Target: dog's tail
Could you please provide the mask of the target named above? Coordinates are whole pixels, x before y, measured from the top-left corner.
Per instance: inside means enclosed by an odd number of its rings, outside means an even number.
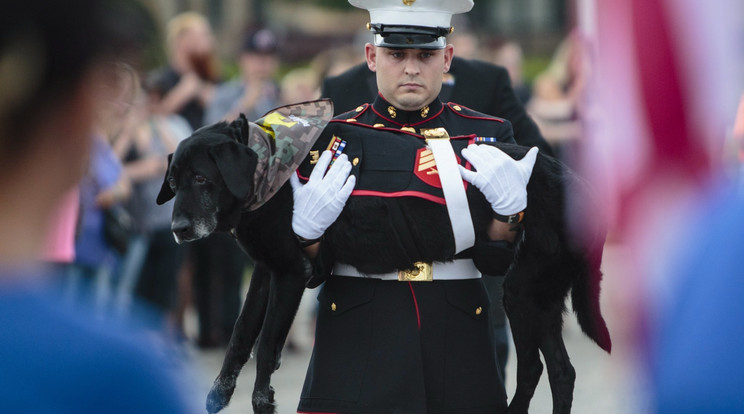
[[[572,245],[573,254],[577,265],[577,276],[574,280],[571,293],[572,301],[572,306],[582,330],[604,350],[609,353],[611,349],[611,342],[610,335],[600,308],[600,285],[603,275],[601,269],[602,258],[607,232],[606,224],[596,203],[597,198],[592,189],[587,183],[576,176],[570,185],[574,197],[566,201],[570,204],[569,211],[573,212],[573,216],[569,218],[574,238]]]
[[[572,306],[582,330],[604,350],[609,353],[611,352],[611,341],[609,331],[600,310],[600,285],[602,277],[599,262],[592,257],[585,264],[586,268],[581,270],[581,276],[572,287],[571,295],[572,297]]]

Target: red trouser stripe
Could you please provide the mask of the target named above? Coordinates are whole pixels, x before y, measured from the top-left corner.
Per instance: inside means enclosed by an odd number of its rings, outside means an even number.
[[[414,303],[416,312],[418,329],[420,330],[421,328],[421,321],[420,316],[419,309],[412,282],[409,281],[408,283],[411,290],[412,296]]]

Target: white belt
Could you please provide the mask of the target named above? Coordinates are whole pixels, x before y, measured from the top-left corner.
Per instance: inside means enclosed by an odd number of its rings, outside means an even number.
[[[378,274],[364,274],[351,265],[338,263],[334,266],[332,275],[343,276],[369,278],[387,280],[410,281],[453,280],[481,278],[481,273],[475,266],[472,259],[458,259],[450,262],[437,262],[431,263],[415,262],[416,269]]]

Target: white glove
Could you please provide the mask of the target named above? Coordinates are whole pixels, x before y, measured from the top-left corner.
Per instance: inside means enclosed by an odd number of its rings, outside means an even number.
[[[472,164],[476,171],[471,171],[459,166],[462,178],[477,187],[484,195],[496,213],[507,216],[522,212],[527,206],[527,195],[526,186],[530,178],[536,159],[538,151],[537,147],[532,147],[521,160],[517,161],[496,147],[489,145],[480,145],[472,144],[462,150],[462,156]]]
[[[345,153],[339,156],[329,170],[328,166],[332,158],[332,151],[324,151],[309,177],[308,181],[304,186],[300,182],[297,174],[291,174],[290,181],[293,189],[294,203],[292,227],[295,234],[305,239],[312,240],[320,238],[328,227],[338,218],[355,185],[355,176],[349,176],[351,165]],[[327,174],[323,175],[328,168]]]

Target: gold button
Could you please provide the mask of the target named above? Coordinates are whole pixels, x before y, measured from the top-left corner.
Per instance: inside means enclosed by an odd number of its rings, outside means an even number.
[[[359,159],[360,158],[356,157],[352,160],[352,163],[354,166],[358,165],[359,161]]]
[[[357,112],[361,112],[364,108],[364,106],[359,106],[354,110]]]
[[[455,105],[454,104],[453,109],[457,111],[461,111],[462,109],[459,105]]]
[[[416,132],[415,128],[409,127],[402,127],[401,130],[404,131],[412,133],[416,133]]]
[[[482,307],[478,307],[477,309],[476,307],[475,313],[476,315],[480,315],[482,312]]]
[[[337,307],[338,306],[334,303],[331,304],[331,309],[332,311],[336,311]]]
[[[351,123],[358,122],[357,119],[353,118],[348,119],[346,121],[347,123]]]
[[[377,123],[372,126],[375,128],[380,128],[385,126],[385,125],[381,123]]]

